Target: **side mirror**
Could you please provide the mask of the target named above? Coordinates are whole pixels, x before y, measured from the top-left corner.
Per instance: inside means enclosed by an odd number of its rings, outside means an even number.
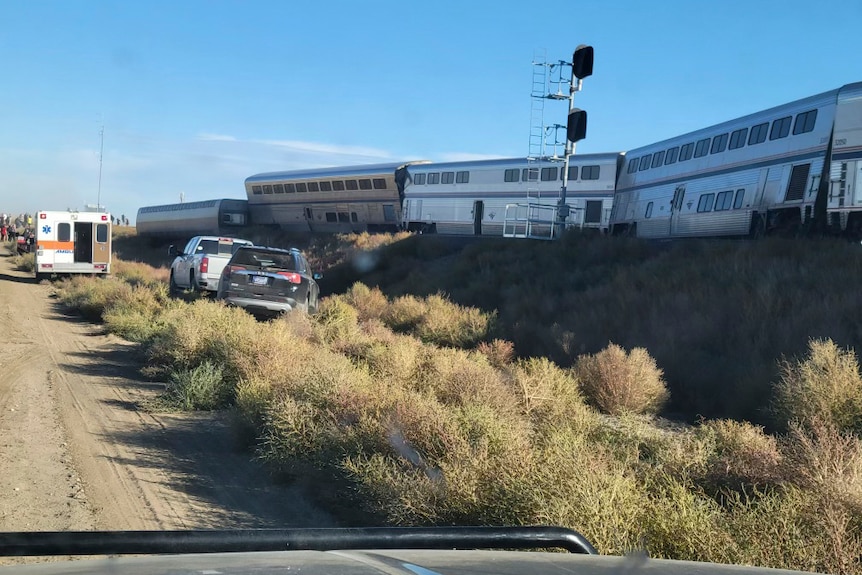
[[[322,273],[313,273],[312,276],[314,280],[319,280],[324,278],[322,277],[324,277]]]
[[[175,257],[180,254],[174,245],[170,245],[168,249],[168,255],[174,257]]]

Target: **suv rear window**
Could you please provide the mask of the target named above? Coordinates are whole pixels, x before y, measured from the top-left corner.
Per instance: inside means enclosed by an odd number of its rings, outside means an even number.
[[[252,249],[242,249],[237,252],[232,259],[233,264],[292,270],[296,270],[296,262],[294,257],[291,253]]]

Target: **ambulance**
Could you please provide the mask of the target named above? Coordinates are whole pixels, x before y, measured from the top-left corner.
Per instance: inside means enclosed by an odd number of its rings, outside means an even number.
[[[39,211],[34,221],[35,241],[34,246],[36,279],[48,278],[51,274],[106,274],[110,273],[111,257],[111,219],[109,214],[101,212],[51,211]]]

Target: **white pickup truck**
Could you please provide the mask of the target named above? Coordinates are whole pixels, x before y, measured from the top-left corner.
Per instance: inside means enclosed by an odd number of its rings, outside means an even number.
[[[169,248],[169,255],[175,256],[171,266],[170,277],[170,289],[173,294],[186,289],[217,292],[222,271],[233,254],[242,245],[254,245],[251,241],[242,239],[213,236],[196,236],[191,238],[182,251],[178,251],[172,244]]]

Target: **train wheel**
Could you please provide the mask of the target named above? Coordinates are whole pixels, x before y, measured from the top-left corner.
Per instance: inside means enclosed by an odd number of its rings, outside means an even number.
[[[753,239],[763,239],[766,235],[767,229],[767,225],[766,216],[756,214],[753,219],[751,227],[750,236]]]

